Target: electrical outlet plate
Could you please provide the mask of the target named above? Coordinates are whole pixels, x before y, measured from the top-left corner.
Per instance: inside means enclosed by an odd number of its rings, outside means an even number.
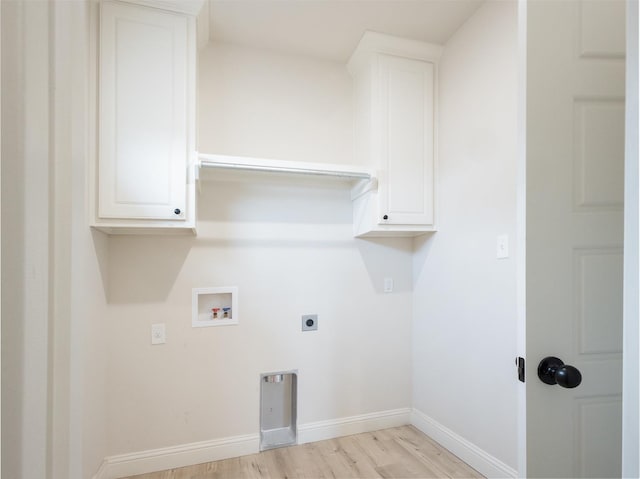
[[[318,329],[318,314],[308,314],[302,316],[302,331],[313,331]]]
[[[158,344],[162,344],[166,343],[166,331],[164,323],[159,323],[155,324],[152,324],[151,329],[151,344],[153,345]]]

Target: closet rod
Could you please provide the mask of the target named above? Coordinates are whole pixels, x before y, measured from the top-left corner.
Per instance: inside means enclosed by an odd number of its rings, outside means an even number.
[[[199,155],[199,164],[201,168],[213,168],[263,172],[268,172],[298,174],[321,176],[327,176],[340,178],[361,179],[369,180],[372,176],[371,174],[363,171],[354,171],[335,169],[324,169],[318,168],[318,163],[308,167],[304,166],[288,166],[272,164],[261,164],[257,161],[248,163],[246,158],[241,158],[246,162],[238,162],[231,160],[226,161],[222,158],[228,159],[229,157],[216,157],[213,155]]]

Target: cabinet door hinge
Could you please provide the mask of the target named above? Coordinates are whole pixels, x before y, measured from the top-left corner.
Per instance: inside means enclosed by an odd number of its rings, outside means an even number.
[[[517,357],[515,361],[516,363],[518,374],[518,380],[524,383],[525,381],[525,359],[522,357]]]

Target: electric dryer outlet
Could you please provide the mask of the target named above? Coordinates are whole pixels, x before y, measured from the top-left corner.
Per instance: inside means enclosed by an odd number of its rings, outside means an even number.
[[[313,331],[318,329],[318,314],[308,314],[302,316],[302,331]]]

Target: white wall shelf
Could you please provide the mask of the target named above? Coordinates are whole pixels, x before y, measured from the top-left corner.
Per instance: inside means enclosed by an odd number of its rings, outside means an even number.
[[[192,327],[204,327],[234,325],[238,325],[238,288],[233,286],[217,287],[193,288],[192,293]]]
[[[209,169],[229,170],[300,175],[322,176],[323,177],[341,179],[355,182],[362,181],[370,181],[375,178],[374,172],[368,168],[359,166],[324,163],[315,163],[269,159],[209,154],[198,154],[198,170]]]

